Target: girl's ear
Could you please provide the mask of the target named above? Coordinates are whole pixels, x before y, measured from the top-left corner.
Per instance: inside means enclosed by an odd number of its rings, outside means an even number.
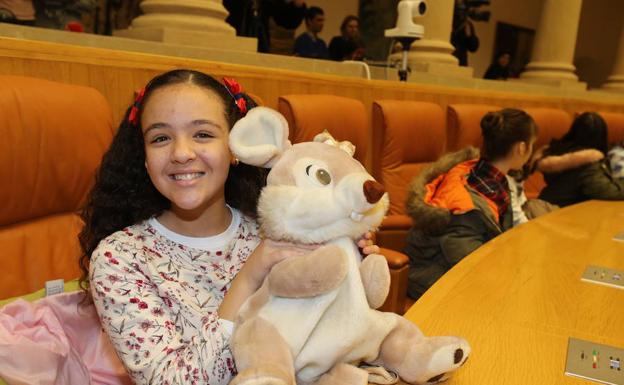
[[[265,107],[257,107],[250,110],[245,117],[236,122],[229,134],[229,146],[232,154],[242,162],[251,165],[271,168],[281,156],[291,145],[288,139],[288,125],[284,117],[276,111]]]
[[[528,146],[529,147],[526,142],[522,141],[521,141],[516,144],[517,146],[517,154],[523,157],[525,156],[528,150]]]

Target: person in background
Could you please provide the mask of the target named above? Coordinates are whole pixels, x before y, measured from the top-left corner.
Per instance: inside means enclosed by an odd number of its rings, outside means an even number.
[[[510,68],[509,68],[511,57],[510,53],[506,52],[502,52],[497,55],[496,60],[488,68],[484,76],[484,79],[499,80],[507,80],[508,77],[510,77]]]
[[[359,26],[360,22],[359,18],[353,15],[349,15],[344,18],[340,28],[341,34],[342,35],[333,37],[329,46],[329,54],[331,59],[336,61],[349,60],[362,60],[364,56],[364,45],[361,38]]]
[[[306,5],[304,0],[223,0],[223,4],[229,13],[226,22],[233,26],[236,30],[238,36],[256,37],[258,40],[258,52],[266,53],[270,52],[270,42],[269,19],[273,19],[276,24],[287,29],[296,29],[301,23],[306,13]]]
[[[485,243],[512,227],[513,222],[510,193],[506,175],[511,169],[520,169],[529,160],[537,133],[537,128],[531,117],[523,111],[514,109],[504,109],[484,116],[481,122],[483,142],[481,153],[471,147],[444,156],[422,171],[410,184],[406,204],[408,213],[412,218],[413,225],[409,232],[404,251],[410,258],[410,268],[408,278],[408,295],[416,300],[443,275],[458,262]]]
[[[478,50],[480,43],[479,39],[476,35],[473,23],[463,14],[454,11],[452,26],[451,38],[450,40],[455,49],[453,55],[458,58],[460,66],[468,66],[468,52],[475,52]],[[465,6],[465,0],[456,0],[456,9],[458,7]]]
[[[610,165],[606,157],[608,146],[608,132],[606,123],[600,115],[594,112],[585,112],[577,117],[569,130],[562,138],[553,140],[545,151],[542,159],[538,161],[538,169],[543,172],[546,185],[539,197],[544,200],[562,207],[592,199],[609,200],[624,200],[624,180],[617,180],[612,173]]]
[[[325,19],[323,10],[321,8],[313,6],[308,9],[305,17],[306,31],[296,38],[294,45],[294,55],[302,57],[320,59],[329,59],[329,53],[325,42],[319,35],[323,28]]]
[[[37,0],[33,1],[35,7],[36,15],[35,26],[40,27],[65,30],[75,32],[84,32],[85,28],[83,21],[83,17],[94,12],[97,5],[97,0],[58,0],[52,1]]]

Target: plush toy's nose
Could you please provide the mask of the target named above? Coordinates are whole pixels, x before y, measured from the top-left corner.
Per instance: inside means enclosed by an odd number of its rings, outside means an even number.
[[[385,188],[379,183],[375,181],[371,180],[367,180],[363,185],[364,194],[366,198],[367,202],[372,204],[378,202],[381,198],[385,192]]]

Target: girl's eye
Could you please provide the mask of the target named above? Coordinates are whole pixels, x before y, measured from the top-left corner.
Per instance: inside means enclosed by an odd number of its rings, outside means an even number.
[[[163,135],[160,135],[153,138],[150,143],[160,143],[165,141],[166,139],[167,141],[167,137]]]
[[[213,134],[206,132],[200,132],[195,135],[198,138],[204,139],[213,138],[214,136]]]

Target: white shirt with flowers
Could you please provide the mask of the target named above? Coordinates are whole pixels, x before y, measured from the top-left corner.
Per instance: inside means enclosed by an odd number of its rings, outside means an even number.
[[[169,230],[153,218],[119,231],[102,240],[90,259],[90,284],[94,302],[103,326],[132,378],[138,384],[227,384],[236,371],[229,345],[232,323],[218,318],[217,310],[234,277],[260,241],[256,222],[232,209],[232,222],[226,231],[213,237],[201,238],[186,237]]]

